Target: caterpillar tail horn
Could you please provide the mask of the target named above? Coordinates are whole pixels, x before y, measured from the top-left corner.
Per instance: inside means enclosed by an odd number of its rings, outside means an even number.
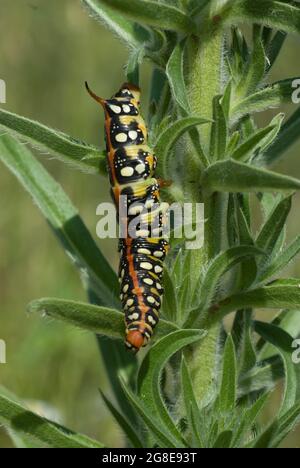
[[[99,103],[100,103],[103,107],[106,101],[100,97],[95,94],[89,87],[88,83],[85,80],[85,86],[87,90],[90,95],[95,101]]]

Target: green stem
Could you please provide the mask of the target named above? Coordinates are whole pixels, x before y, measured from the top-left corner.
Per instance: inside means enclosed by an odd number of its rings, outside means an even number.
[[[213,98],[221,92],[222,84],[221,80],[222,70],[223,35],[215,30],[211,24],[210,32],[206,31],[202,38],[191,37],[187,45],[189,69],[187,79],[189,100],[191,104],[192,112],[205,118],[211,119],[213,112]],[[220,334],[220,322],[209,328],[206,338],[189,350],[186,357],[192,376],[197,400],[203,404],[208,401],[212,394],[216,377],[216,370],[218,341]],[[210,261],[221,248],[227,210],[226,199],[217,195],[213,195],[205,200],[205,240],[204,247],[193,255],[192,275],[199,272],[203,263]],[[210,141],[211,125],[204,125],[199,130],[202,146],[208,155]],[[199,181],[192,189],[188,190],[189,194],[194,202],[202,201]]]

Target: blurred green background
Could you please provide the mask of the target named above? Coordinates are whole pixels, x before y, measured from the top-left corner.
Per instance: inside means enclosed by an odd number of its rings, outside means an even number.
[[[47,296],[85,300],[85,296],[77,273],[56,241],[40,213],[12,175],[1,164],[0,173],[0,337],[7,343],[7,365],[0,364],[0,383],[26,401],[35,411],[64,423],[73,429],[98,438],[110,447],[120,447],[124,443],[121,433],[103,405],[98,392],[99,385],[110,397],[111,393],[93,335],[65,325],[26,314],[26,304],[32,299]],[[86,79],[100,95],[109,96],[118,88],[124,78],[127,49],[111,33],[91,18],[78,0],[0,0],[0,79],[5,79],[7,86],[7,102],[3,108],[40,121],[80,139],[103,146],[103,117],[86,93],[83,84]],[[106,180],[76,172],[44,155],[37,153],[48,169],[61,184],[79,210],[90,231],[94,234],[97,221],[95,210],[100,201],[109,199],[108,184]],[[289,76],[299,76],[299,38],[291,37],[285,45],[280,60],[272,72],[272,79],[280,79]],[[278,164],[276,169],[300,178],[299,144],[288,151],[284,161]],[[300,197],[296,196],[289,223],[288,240],[300,232]],[[97,240],[112,264],[117,266],[116,242]],[[147,92],[151,68],[146,64],[143,68],[142,83]],[[11,441],[0,427],[0,447],[11,447]],[[299,433],[295,432],[284,445],[292,447],[299,446]],[[290,266],[289,273],[293,276],[300,276],[300,262]],[[283,109],[289,114],[296,106],[290,105]],[[278,395],[274,395],[274,405],[278,405]],[[259,117],[262,123],[271,115]]]

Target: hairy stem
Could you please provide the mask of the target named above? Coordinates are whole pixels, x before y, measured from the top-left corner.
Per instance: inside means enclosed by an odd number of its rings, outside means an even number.
[[[193,37],[188,40],[188,74],[187,79],[189,100],[193,113],[211,119],[213,111],[212,103],[215,96],[221,92],[222,84],[222,67],[223,35],[216,32],[212,24],[210,32],[205,32],[203,37],[197,38]],[[208,332],[206,338],[189,350],[186,356],[193,380],[196,397],[201,404],[205,404],[211,396],[216,376],[217,351],[220,332],[220,324],[215,324]],[[199,180],[192,196],[194,202],[205,201],[205,242],[201,251],[195,251],[193,258],[193,275],[200,270],[204,262],[209,262],[221,248],[222,238],[222,232],[224,232],[224,216],[227,212],[227,200],[219,196],[212,195],[205,200],[201,199],[201,188]],[[208,154],[210,139],[211,125],[204,125],[199,131],[202,148]]]

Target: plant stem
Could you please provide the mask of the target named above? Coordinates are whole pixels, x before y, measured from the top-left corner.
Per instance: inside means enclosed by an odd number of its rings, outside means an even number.
[[[223,35],[215,30],[212,23],[209,33],[207,28],[202,38],[191,37],[187,45],[189,63],[187,80],[189,99],[193,113],[211,119],[213,111],[213,98],[222,91],[222,67]],[[208,334],[201,342],[188,350],[186,356],[193,381],[196,398],[202,405],[207,402],[212,395],[213,386],[216,379],[216,368],[218,341],[220,333],[220,322],[208,329]],[[205,240],[203,248],[199,251],[195,251],[193,258],[192,272],[200,272],[203,262],[209,262],[221,248],[222,239],[227,211],[227,202],[225,198],[218,195],[213,195],[204,200],[201,199],[201,189],[199,180],[192,195],[193,202],[205,201]],[[199,131],[202,146],[208,155],[210,141],[211,125],[204,125]]]

